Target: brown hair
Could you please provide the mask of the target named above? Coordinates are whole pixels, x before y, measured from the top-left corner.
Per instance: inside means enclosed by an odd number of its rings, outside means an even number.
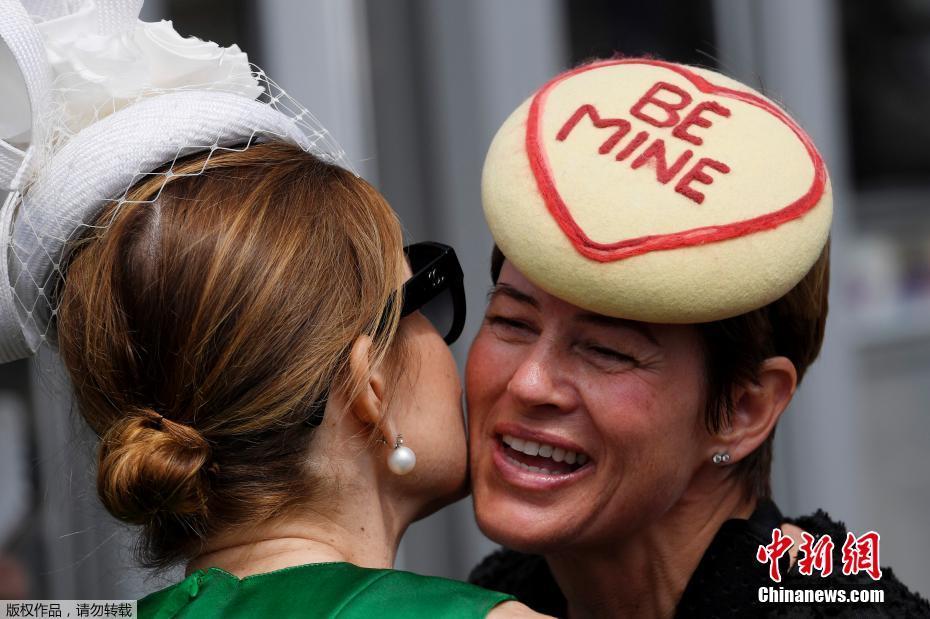
[[[766,358],[784,355],[795,365],[799,383],[819,353],[823,340],[828,309],[829,269],[829,241],[817,260],[802,280],[781,298],[761,308],[728,319],[697,324],[704,351],[706,401],[705,410],[705,423],[709,432],[718,433],[728,425],[733,407],[732,395],[736,386],[758,381],[758,369]],[[774,429],[764,442],[750,454],[732,467],[732,474],[739,479],[747,496],[761,498],[771,497],[770,475],[773,452]],[[491,272],[492,281],[496,283],[506,258],[496,245],[492,253]]]
[[[73,246],[59,295],[58,346],[71,377],[80,413],[101,438],[97,482],[99,495],[109,512],[124,521],[144,526],[140,555],[146,566],[164,566],[195,555],[205,538],[241,525],[263,522],[319,496],[325,480],[313,473],[310,417],[325,400],[331,387],[345,385],[348,352],[356,337],[366,333],[374,339],[374,363],[384,358],[397,330],[398,310],[390,300],[403,274],[401,229],[395,215],[381,195],[365,181],[294,146],[273,142],[193,156],[139,182],[122,202],[108,204],[87,236]]]
[[[777,300],[756,310],[727,319],[697,325],[702,338],[705,358],[706,411],[705,418],[708,431],[716,433],[728,426],[733,405],[732,396],[734,388],[739,384],[758,383],[758,369],[766,358],[783,355],[794,364],[799,385],[807,370],[819,354],[823,341],[828,310],[829,275],[829,240],[815,263],[798,284]],[[758,448],[732,467],[732,472],[742,483],[747,497],[771,498],[770,476],[775,428]]]

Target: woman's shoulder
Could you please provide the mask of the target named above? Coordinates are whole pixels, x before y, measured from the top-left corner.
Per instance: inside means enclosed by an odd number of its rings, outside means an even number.
[[[538,612],[556,616],[565,616],[567,607],[566,602],[544,558],[538,555],[528,554],[502,548],[484,558],[472,571],[469,576],[469,582],[484,588],[512,595]]]
[[[837,610],[855,608],[856,612],[871,612],[876,616],[930,616],[930,602],[918,593],[909,589],[888,565],[880,565],[880,570],[873,570],[871,575],[865,570],[850,570],[850,574],[844,573],[843,565],[854,561],[852,554],[861,555],[865,552],[869,552],[868,545],[874,541],[875,546],[874,555],[881,564],[880,541],[877,535],[871,540],[867,535],[857,536],[849,531],[843,521],[833,519],[826,511],[819,509],[815,513],[795,518],[785,518],[786,522],[799,528],[819,540],[827,536],[832,544],[831,557],[831,572],[826,576],[821,576],[822,570],[812,576],[801,574],[798,562],[790,568],[785,578],[785,586],[802,591],[844,591],[849,595],[853,590],[882,592],[874,596],[872,601],[852,605],[848,603],[836,606]]]
[[[197,571],[178,583],[144,598],[139,604],[140,619],[159,619],[190,617],[220,617],[232,619],[260,616],[323,617],[345,619],[360,617],[485,617],[492,608],[513,598],[508,595],[487,590],[464,582],[389,569],[364,568],[347,563],[308,564],[241,578],[215,568]]]
[[[363,593],[347,604],[346,610],[353,610],[345,617],[371,617],[376,609],[378,616],[417,617],[485,617],[496,605],[513,599],[512,595],[487,589],[470,583],[439,577],[422,575],[400,570],[383,570],[380,577],[369,585]],[[395,614],[387,613],[392,608]]]
[[[679,617],[705,614],[719,608],[733,607],[760,616],[818,617],[825,616],[868,616],[873,617],[930,616],[930,607],[925,600],[905,587],[889,568],[882,566],[882,575],[876,581],[866,571],[843,573],[844,547],[848,531],[842,522],[834,520],[823,510],[797,518],[784,518],[774,504],[767,500],[748,520],[728,520],[712,541],[690,579],[677,608]],[[779,528],[800,545],[801,531],[812,535],[810,557],[817,554],[817,541],[828,535],[834,546],[823,545],[823,555],[829,549],[829,570],[812,562],[811,571],[801,572],[801,562],[807,555],[807,549],[800,549],[793,562],[787,549],[777,560],[781,581],[775,582],[770,575],[771,559],[762,564],[758,557],[762,549],[774,544],[773,528]]]

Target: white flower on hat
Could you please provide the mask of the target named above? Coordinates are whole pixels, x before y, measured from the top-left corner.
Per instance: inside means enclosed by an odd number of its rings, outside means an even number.
[[[177,32],[170,21],[149,23],[140,20],[119,32],[99,33],[95,2],[89,0],[81,9],[71,14],[36,24],[44,40],[54,79],[53,88],[57,92],[62,115],[60,121],[69,132],[76,132],[91,123],[141,98],[167,90],[194,88],[200,90],[218,90],[238,94],[254,100],[263,90],[254,76],[246,54],[236,45],[225,47],[193,37],[184,37]]]
[[[196,153],[245,148],[259,140],[284,140],[351,171],[344,152],[311,114],[249,61],[239,48],[180,36],[169,22],[147,23],[138,19],[144,0],[0,0],[0,190],[9,192],[0,209],[0,363],[29,357],[46,341],[54,342],[55,288],[72,241],[95,223],[103,204],[121,202],[143,175],[169,174],[175,160]]]

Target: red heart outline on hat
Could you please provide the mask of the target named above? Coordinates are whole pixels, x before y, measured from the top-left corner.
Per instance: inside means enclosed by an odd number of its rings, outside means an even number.
[[[525,148],[538,188],[550,213],[578,251],[588,258],[602,262],[610,262],[654,251],[680,248],[725,240],[775,228],[808,212],[820,201],[826,187],[827,173],[823,160],[809,136],[777,106],[753,93],[718,86],[683,66],[652,59],[618,59],[589,64],[559,75],[540,89],[531,102],[527,123]],[[727,224],[699,227],[668,234],[649,235],[608,243],[596,242],[583,231],[574,218],[555,185],[547,157],[540,139],[542,110],[549,92],[560,83],[574,76],[594,69],[619,64],[643,64],[665,68],[686,78],[702,93],[722,96],[762,108],[788,126],[802,143],[811,159],[814,175],[811,186],[801,197],[782,208],[763,215]]]

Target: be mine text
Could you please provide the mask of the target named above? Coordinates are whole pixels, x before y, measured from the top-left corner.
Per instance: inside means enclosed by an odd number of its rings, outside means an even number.
[[[672,138],[698,146],[703,144],[702,133],[713,126],[714,121],[731,116],[731,110],[715,101],[695,101],[689,93],[675,85],[661,81],[654,84],[630,109],[630,115],[659,129],[669,130]],[[689,147],[670,162],[665,139],[661,137],[653,138],[647,130],[635,132],[613,156],[617,162],[629,161],[630,168],[637,169],[653,161],[657,181],[664,185],[678,179],[674,187],[675,191],[698,204],[704,203],[705,195],[694,185],[711,185],[714,181],[712,174],[729,174],[730,168],[726,163],[707,157],[699,157],[686,171],[686,167],[694,157],[694,153]],[[623,118],[604,118],[593,104],[582,104],[562,126],[555,139],[565,141],[579,122],[587,116],[597,129],[613,128],[613,133],[599,146],[598,154],[609,155],[633,129],[630,121]]]

